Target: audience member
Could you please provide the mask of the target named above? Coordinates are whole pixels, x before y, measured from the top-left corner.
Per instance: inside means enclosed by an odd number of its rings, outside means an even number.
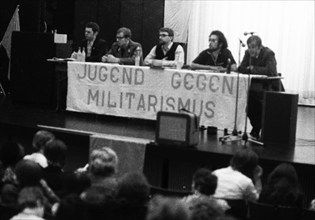
[[[22,211],[17,215],[11,218],[11,220],[45,220],[42,218],[44,215],[44,204],[45,198],[40,188],[36,187],[24,187],[19,194],[18,200],[18,204],[20,207]]]
[[[222,219],[223,215],[224,217],[224,212],[215,200],[210,200],[205,197],[203,197],[196,201],[190,209],[191,215],[190,220],[217,220]]]
[[[294,167],[290,164],[286,163],[282,163],[273,170],[268,177],[267,184],[263,188],[259,198],[259,202],[270,204],[280,205],[285,206],[293,206],[303,208],[303,203],[304,195],[301,190],[299,184],[298,176]]]
[[[50,188],[61,198],[64,196],[65,192],[65,183],[66,179],[69,174],[63,170],[64,164],[65,166],[66,156],[67,147],[66,145],[63,141],[56,139],[49,141],[46,145],[44,149],[44,155],[47,159],[48,163],[47,167],[43,169],[43,178],[47,183]]]
[[[230,208],[225,200],[213,198],[213,194],[214,194],[217,187],[217,176],[216,176],[208,169],[204,168],[200,168],[193,174],[193,178],[192,185],[193,195],[190,195],[182,199],[191,208],[196,203],[200,200],[212,200],[214,201],[212,202],[217,204],[216,206],[222,210],[222,212],[223,212]]]
[[[128,28],[124,27],[117,29],[116,38],[116,42],[113,43],[111,48],[106,55],[102,57],[102,62],[111,63],[116,63],[126,65],[135,65],[135,60],[136,56],[140,56],[140,65],[142,62],[142,47],[140,43],[135,42],[131,40],[131,30]]]
[[[36,132],[33,138],[32,144],[34,151],[32,154],[28,155],[25,156],[24,159],[31,160],[32,160],[37,163],[42,167],[45,168],[48,166],[46,157],[43,155],[44,149],[45,144],[51,140],[55,139],[54,134],[51,133],[51,132],[43,130],[39,130],[41,131]]]
[[[115,209],[116,211],[115,195],[112,190],[110,190],[101,186],[91,186],[91,187],[84,191],[80,196],[87,208],[87,219],[94,219],[96,220],[101,219],[112,220],[116,220],[116,216]]]
[[[226,39],[224,35],[221,31],[215,30],[216,31],[212,31],[209,37],[209,48],[201,52],[196,59],[192,61],[191,68],[194,69],[202,69],[211,70],[215,72],[226,72],[230,67],[231,71],[237,71],[236,64],[236,63],[232,55],[232,54],[228,48],[228,44]]]
[[[3,183],[9,182],[15,184],[16,182],[16,176],[14,170],[15,165],[24,157],[24,147],[16,142],[6,142],[1,146],[0,151],[0,163],[1,161],[0,174],[1,181],[0,188]]]
[[[3,203],[9,205],[13,205],[13,206],[17,204],[18,195],[21,190],[25,187],[38,187],[42,189],[45,194],[46,198],[48,199],[46,204],[48,207],[52,204],[59,201],[59,199],[50,188],[46,184],[42,184],[43,180],[41,180],[42,176],[42,169],[39,164],[35,163],[34,161],[28,160],[22,160],[17,163],[15,168],[16,178],[16,182],[6,182],[3,186],[1,190],[1,198]]]
[[[277,76],[277,64],[274,52],[267,47],[263,47],[261,37],[254,35],[247,39],[248,50],[246,50],[244,57],[238,69],[239,72],[243,73],[259,75]],[[262,125],[262,113],[263,91],[262,84],[261,80],[257,79],[252,79],[251,84],[248,101],[248,109],[247,114],[250,120],[250,122],[253,128],[250,134],[253,138],[260,139],[260,132]],[[275,90],[279,90],[280,88],[276,86]]]
[[[257,200],[259,193],[261,189],[261,181],[260,177],[262,174],[262,168],[258,166],[258,158],[257,154],[253,151],[248,149],[241,149],[235,153],[231,160],[229,167],[218,169],[212,173],[218,177],[218,185],[215,192],[214,196],[215,198],[230,199],[241,199],[253,201]]]
[[[101,59],[104,54],[108,51],[108,46],[105,40],[99,38],[98,35],[100,31],[100,28],[98,24],[94,22],[90,22],[86,24],[85,29],[85,38],[81,43],[79,47],[83,50],[85,51],[85,61],[90,62],[101,62]],[[72,56],[73,58],[77,58],[77,53],[73,52]]]
[[[173,42],[174,38],[174,32],[173,30],[169,28],[164,27],[159,30],[159,44],[153,47],[150,52],[146,57],[144,61],[145,66],[146,65],[153,65],[160,64],[159,66],[171,67],[175,68],[177,66],[181,68],[182,67],[184,63],[185,55],[183,47],[179,44]]]
[[[149,199],[150,188],[148,182],[146,178],[143,174],[139,173],[126,173],[119,181],[116,199],[118,206],[117,219],[125,220],[123,219],[134,220],[145,220],[147,212],[147,207]]]
[[[170,198],[159,196],[155,196],[151,201],[149,205],[148,212],[146,220],[188,220],[190,219],[189,212],[188,208],[185,205],[180,199],[176,198]]]
[[[91,180],[91,185],[94,186],[98,186],[106,188],[110,190],[116,191],[117,187],[117,180],[115,176],[114,178],[114,175],[117,171],[118,162],[118,158],[115,152],[115,151],[108,147],[101,147],[103,148],[93,150],[91,154],[90,159],[89,167],[88,167]]]

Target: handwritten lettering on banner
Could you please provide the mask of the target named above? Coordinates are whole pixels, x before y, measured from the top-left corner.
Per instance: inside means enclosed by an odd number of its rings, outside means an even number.
[[[90,63],[68,62],[68,83],[67,110],[119,116],[149,119],[155,120],[157,111],[170,111],[177,112],[179,109],[184,108],[195,113],[200,116],[200,124],[207,126],[216,126],[220,128],[233,128],[234,124],[236,91],[237,87],[237,75],[232,75],[197,72],[186,70],[167,69],[163,70],[151,69],[148,67],[124,66],[98,63]],[[242,126],[245,119],[247,77],[242,76],[239,81],[238,117],[237,122],[238,126]]]

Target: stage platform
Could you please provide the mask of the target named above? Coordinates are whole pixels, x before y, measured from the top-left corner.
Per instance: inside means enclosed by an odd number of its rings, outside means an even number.
[[[128,170],[143,171],[151,184],[170,189],[185,190],[190,190],[191,176],[195,169],[202,166],[214,169],[228,165],[231,155],[238,149],[245,147],[251,148],[259,154],[261,163],[264,169],[264,180],[271,170],[279,163],[286,162],[294,164],[299,174],[303,188],[307,195],[306,204],[311,198],[315,198],[315,133],[314,128],[315,108],[299,107],[295,147],[274,146],[270,145],[261,146],[251,142],[235,141],[233,142],[221,143],[218,138],[223,135],[223,131],[219,130],[217,135],[208,135],[205,130],[200,133],[200,144],[195,148],[185,148],[159,147],[151,143],[155,138],[155,121],[74,112],[55,110],[47,108],[17,104],[12,104],[9,96],[0,98],[0,144],[7,140],[12,139],[19,141],[25,146],[27,153],[31,151],[31,140],[34,133],[40,129],[52,130],[59,139],[64,140],[68,146],[67,165],[64,169],[73,170],[87,163],[90,150],[104,143],[108,145],[120,143],[116,150],[121,158],[120,163],[125,165],[120,168],[124,171]],[[124,151],[124,139],[128,143]]]

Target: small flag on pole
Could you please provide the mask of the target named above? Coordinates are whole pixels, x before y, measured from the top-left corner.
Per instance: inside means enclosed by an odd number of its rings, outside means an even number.
[[[0,45],[4,47],[6,51],[9,58],[10,60],[11,52],[11,44],[12,32],[15,31],[20,31],[19,13],[19,6],[18,4],[13,15],[8,26],[4,35],[0,43]]]

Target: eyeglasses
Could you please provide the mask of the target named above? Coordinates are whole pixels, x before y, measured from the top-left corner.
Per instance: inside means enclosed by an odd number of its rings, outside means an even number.
[[[170,35],[164,34],[159,34],[160,37],[165,37]]]
[[[210,37],[209,42],[216,42],[218,40],[216,39],[211,39]]]
[[[124,38],[126,37],[122,36],[124,37],[116,36],[116,39],[120,40]]]

